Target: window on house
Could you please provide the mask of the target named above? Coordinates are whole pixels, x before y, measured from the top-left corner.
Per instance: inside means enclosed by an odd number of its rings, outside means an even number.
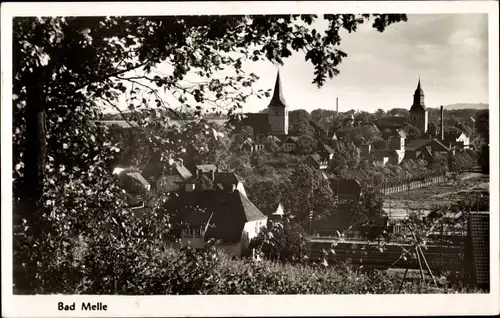
[[[202,232],[201,228],[187,228],[186,231],[186,236],[191,237],[200,237],[202,236]]]

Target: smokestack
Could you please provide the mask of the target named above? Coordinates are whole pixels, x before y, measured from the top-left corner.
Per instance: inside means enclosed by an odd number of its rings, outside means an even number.
[[[444,109],[442,105],[440,108],[440,136],[441,140],[444,140]]]
[[[338,115],[338,96],[336,99],[336,115]]]

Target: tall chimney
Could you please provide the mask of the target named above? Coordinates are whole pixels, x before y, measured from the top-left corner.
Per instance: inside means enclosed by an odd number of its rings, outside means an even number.
[[[440,136],[441,140],[444,140],[444,109],[442,105],[440,108]]]
[[[336,115],[338,115],[338,96],[336,99]]]

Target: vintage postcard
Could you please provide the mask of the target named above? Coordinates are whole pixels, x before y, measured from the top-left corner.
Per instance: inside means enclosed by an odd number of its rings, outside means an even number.
[[[2,317],[211,316],[428,315],[499,313],[498,114],[498,1],[315,2],[195,2],[64,3],[8,3],[1,6],[2,228]]]

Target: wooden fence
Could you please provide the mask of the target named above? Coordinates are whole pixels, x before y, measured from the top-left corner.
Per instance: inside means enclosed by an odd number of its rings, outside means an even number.
[[[432,185],[446,182],[448,178],[444,175],[436,175],[438,176],[433,176],[410,180],[402,181],[393,185],[389,185],[385,184],[382,185],[382,193],[385,195],[407,191]]]

